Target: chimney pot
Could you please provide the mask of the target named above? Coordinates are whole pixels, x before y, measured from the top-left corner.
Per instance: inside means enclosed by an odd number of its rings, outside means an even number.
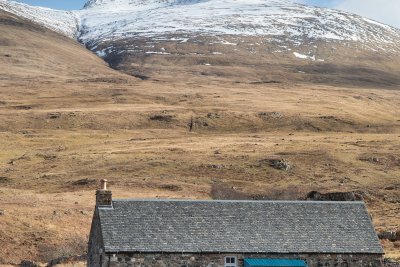
[[[101,181],[101,185],[100,189],[103,190],[107,190],[107,180],[106,179],[102,179]]]

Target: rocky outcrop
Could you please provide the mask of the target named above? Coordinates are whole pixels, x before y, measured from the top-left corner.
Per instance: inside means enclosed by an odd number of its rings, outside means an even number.
[[[388,240],[393,242],[400,241],[400,229],[396,231],[382,231],[378,233],[379,240],[380,239]]]
[[[271,158],[270,159],[266,158],[268,159],[263,159],[259,161],[259,164],[262,165],[266,163],[267,164],[271,167],[275,169],[284,171],[288,171],[292,168],[291,164],[287,161],[283,159],[277,159]]]
[[[21,262],[19,266],[22,267],[40,267],[40,265],[39,264],[32,261],[27,261],[25,260]]]
[[[354,201],[361,200],[363,199],[361,195],[357,193],[351,192],[337,192],[321,193],[316,191],[312,191],[307,194],[307,195],[305,199],[307,200],[322,201]]]

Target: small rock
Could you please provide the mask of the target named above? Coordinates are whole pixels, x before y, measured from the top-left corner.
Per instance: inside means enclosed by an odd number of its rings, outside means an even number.
[[[5,183],[7,183],[11,181],[12,180],[7,177],[1,176],[0,177],[0,184]]]
[[[5,215],[5,211],[4,210],[0,210],[0,216],[4,216]]]
[[[371,156],[373,157],[361,157],[360,159],[361,161],[365,161],[373,163],[379,163],[380,161],[381,160],[377,157]]]
[[[224,167],[225,166],[221,165],[212,164],[207,166],[213,169],[223,169]]]
[[[56,119],[61,117],[61,113],[59,112],[55,112],[51,113],[48,113],[47,116],[49,119]]]
[[[97,182],[93,179],[84,178],[86,179],[82,179],[72,182],[72,185],[77,186],[82,186],[91,185]]]
[[[165,185],[161,185],[160,188],[165,190],[174,191],[181,191],[182,189],[182,187],[178,185],[170,184],[163,184]]]
[[[279,170],[288,171],[290,170],[292,166],[286,161],[282,159],[268,159],[267,161],[269,165],[270,166],[274,168]]]
[[[278,112],[262,112],[258,113],[258,116],[262,118],[274,118],[272,119],[282,118],[284,115],[282,113]]]
[[[386,190],[393,190],[400,189],[400,184],[395,184],[397,185],[390,185],[384,188]]]
[[[220,118],[220,115],[217,113],[208,113],[207,116],[207,118],[213,119]]]
[[[52,155],[46,154],[47,155],[42,155],[42,157],[46,160],[53,160],[57,158],[57,156],[56,155]]]
[[[162,115],[158,114],[156,115],[150,116],[150,120],[153,121],[170,122],[172,122],[173,118],[173,116],[169,115]]]

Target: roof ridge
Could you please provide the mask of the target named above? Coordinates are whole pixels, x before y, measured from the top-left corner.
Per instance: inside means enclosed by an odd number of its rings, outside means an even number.
[[[298,204],[307,203],[330,204],[336,204],[340,203],[347,204],[365,204],[365,201],[326,201],[304,200],[223,200],[201,199],[170,199],[142,198],[135,199],[135,198],[119,198],[113,200],[113,202],[191,202],[196,203],[194,202],[205,203],[294,203]]]

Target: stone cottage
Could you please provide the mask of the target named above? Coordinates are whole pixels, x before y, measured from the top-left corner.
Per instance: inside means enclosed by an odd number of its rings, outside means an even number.
[[[277,201],[227,201],[113,199],[111,191],[107,190],[104,179],[102,189],[97,191],[97,202],[90,233],[88,253],[88,266],[136,266],[147,267],[151,266],[170,267],[267,267],[307,267],[337,266],[342,267],[374,267],[383,266],[383,250],[374,229],[369,215],[363,202]]]

